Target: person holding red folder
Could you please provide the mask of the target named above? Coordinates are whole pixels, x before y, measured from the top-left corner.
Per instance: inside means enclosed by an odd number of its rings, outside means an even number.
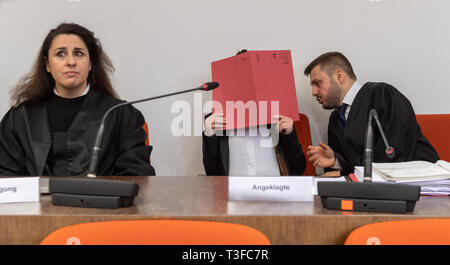
[[[222,113],[210,113],[205,118],[205,128],[202,138],[203,164],[207,175],[240,176],[262,176],[291,175],[302,175],[306,166],[306,159],[297,137],[292,118],[286,116],[280,115],[275,116],[277,123],[230,130],[225,130],[227,121]],[[273,136],[278,136],[278,140],[276,145],[266,145],[263,143],[272,142]],[[247,51],[243,50],[237,54]]]

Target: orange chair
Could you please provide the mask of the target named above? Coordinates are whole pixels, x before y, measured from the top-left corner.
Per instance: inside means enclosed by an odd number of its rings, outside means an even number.
[[[450,114],[417,114],[416,118],[418,122],[421,127],[423,133],[437,151],[441,160],[450,161],[450,141],[448,137],[450,133]]]
[[[86,223],[68,226],[57,230],[46,237],[41,243],[41,245],[71,245],[75,244],[92,245],[202,245],[270,245],[270,242],[265,235],[253,228],[239,224],[205,221],[181,220],[124,220],[122,221],[113,221]]]
[[[309,120],[305,114],[299,113],[299,116],[300,120],[294,122],[294,126],[296,130],[298,138],[299,141],[302,147],[302,150],[306,157],[306,166],[305,171],[303,175],[308,176],[315,176],[316,174],[315,168],[312,163],[308,159],[307,154],[307,150],[308,146],[312,144],[310,128],[309,124]]]
[[[144,123],[143,128],[145,132],[147,137],[146,138],[145,144],[148,146],[149,146],[149,136],[147,123]]]
[[[424,219],[397,221],[391,221],[364,225],[356,229],[350,233],[345,242],[346,245],[450,245],[450,218],[444,218],[442,219]]]

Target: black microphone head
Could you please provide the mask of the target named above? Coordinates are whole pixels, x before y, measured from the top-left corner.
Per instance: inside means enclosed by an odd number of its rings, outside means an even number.
[[[207,91],[212,90],[218,87],[219,85],[219,83],[217,82],[208,82],[204,84],[201,87],[202,90]]]
[[[393,147],[390,146],[386,148],[385,153],[387,157],[391,159],[394,158],[395,154],[395,151]]]

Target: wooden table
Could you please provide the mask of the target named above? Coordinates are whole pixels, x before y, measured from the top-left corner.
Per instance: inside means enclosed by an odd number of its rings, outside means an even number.
[[[417,203],[413,213],[403,214],[392,214],[336,211],[324,209],[321,204],[320,198],[316,196],[314,202],[254,202],[228,201],[228,178],[220,176],[153,176],[151,177],[124,177],[120,179],[136,181],[140,186],[140,192],[135,201],[134,206],[118,209],[97,209],[57,206],[51,205],[51,195],[43,195],[39,203],[26,203],[0,204],[0,244],[37,244],[54,230],[69,225],[87,222],[128,219],[175,219],[208,220],[243,224],[256,228],[267,236],[272,244],[343,244],[347,235],[354,229],[365,224],[376,222],[391,220],[450,217],[450,201],[448,197],[421,197]]]

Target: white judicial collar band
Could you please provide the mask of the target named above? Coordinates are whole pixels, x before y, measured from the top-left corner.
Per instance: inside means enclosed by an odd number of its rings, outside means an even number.
[[[82,96],[86,95],[89,91],[90,87],[90,85],[88,84],[86,89],[81,96]],[[57,92],[55,87],[53,91],[57,96],[60,96]]]
[[[279,176],[269,177],[261,177],[247,176],[243,177],[239,176],[229,176],[229,193],[228,199],[231,201],[292,201],[290,202],[299,201],[313,201],[313,177],[299,176],[295,176],[283,177]]]
[[[15,177],[13,178],[0,178],[0,203],[5,203],[28,202],[39,202],[40,198],[39,185],[39,177]]]

